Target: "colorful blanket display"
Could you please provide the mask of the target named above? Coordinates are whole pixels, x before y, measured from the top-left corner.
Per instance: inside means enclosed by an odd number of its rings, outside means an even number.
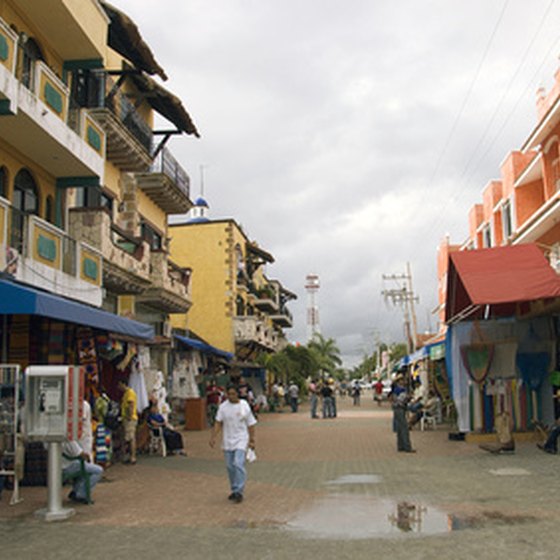
[[[542,318],[529,321],[504,320],[477,322],[465,322],[451,326],[452,382],[453,397],[458,413],[458,431],[493,432],[496,428],[496,418],[505,411],[511,416],[514,431],[532,430],[537,420],[549,425],[554,419],[553,393],[550,373],[556,365],[553,358],[556,335],[549,319]]]
[[[19,363],[24,369],[29,363],[29,333],[30,319],[29,315],[13,315],[11,318],[11,324],[9,330],[9,363]]]
[[[488,380],[482,384],[480,389],[475,385],[470,383],[469,391],[470,431],[479,431],[489,433],[493,431],[495,417],[504,410],[509,411],[513,421],[514,431],[526,431],[532,429],[533,421],[542,417],[542,394],[531,390],[521,379],[507,379],[502,381]]]

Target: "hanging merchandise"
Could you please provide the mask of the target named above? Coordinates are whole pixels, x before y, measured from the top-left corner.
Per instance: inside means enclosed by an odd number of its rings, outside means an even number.
[[[520,343],[516,358],[516,364],[523,381],[531,392],[531,406],[530,417],[533,422],[539,419],[539,407],[537,391],[547,376],[551,362],[551,347],[550,342],[538,335],[533,323],[531,323],[527,333]]]
[[[87,328],[78,328],[76,336],[77,343],[78,361],[79,365],[84,365],[86,377],[86,396],[92,392],[96,394],[99,381],[99,373],[95,340],[91,329]]]
[[[140,413],[149,407],[149,400],[143,373],[140,368],[140,364],[138,358],[134,357],[131,363],[131,372],[129,378],[129,386],[133,389],[137,396],[137,412]]]
[[[126,353],[124,357],[120,362],[115,365],[118,370],[124,371],[130,363],[133,357],[137,354],[136,345],[131,343],[127,343],[127,349]]]
[[[479,325],[478,321],[475,321],[472,333],[472,340],[470,344],[461,345],[460,350],[463,364],[469,376],[475,383],[480,384],[484,381],[488,374],[493,360],[495,347],[493,343],[485,341]]]

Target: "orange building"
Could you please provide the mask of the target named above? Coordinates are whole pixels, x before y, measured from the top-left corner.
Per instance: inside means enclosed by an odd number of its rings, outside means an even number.
[[[541,87],[537,95],[537,123],[520,149],[510,152],[501,165],[499,179],[489,181],[482,193],[482,201],[473,205],[468,214],[469,235],[461,245],[452,245],[447,237],[439,245],[437,261],[438,285],[438,314],[442,331],[444,327],[448,259],[449,253],[456,250],[466,250],[535,242],[543,251],[554,268],[560,271],[560,68],[555,75],[555,82],[548,94]]]

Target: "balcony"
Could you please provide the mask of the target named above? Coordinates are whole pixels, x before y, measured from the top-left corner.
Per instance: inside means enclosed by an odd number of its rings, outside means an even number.
[[[265,286],[262,288],[256,290],[255,297],[253,304],[256,308],[263,312],[268,313],[273,313],[279,311],[279,306],[277,302],[277,295],[274,289],[270,286]]]
[[[262,319],[256,316],[236,316],[233,321],[235,342],[237,346],[257,346],[269,351],[275,351],[277,343],[277,336],[272,329],[268,329]]]
[[[36,61],[25,67],[20,64],[19,75],[13,72],[17,50],[14,39],[5,28],[5,24],[0,21],[0,62],[3,51],[7,58],[0,67],[0,137],[56,178],[71,177],[104,177],[104,133],[88,116],[85,110],[77,116],[69,110],[69,92],[65,83],[46,65],[41,61]]]
[[[163,251],[152,251],[150,255],[150,273],[151,285],[148,289],[138,296],[137,301],[149,305],[149,306],[165,313],[183,313],[187,312],[192,303],[190,296],[190,288],[189,284],[190,276],[190,271],[180,268],[169,260],[167,253]]]
[[[283,306],[276,314],[271,314],[270,319],[277,325],[284,328],[289,328],[293,327],[293,317],[291,313],[287,308],[288,307]]]
[[[140,173],[136,174],[137,184],[154,202],[168,214],[186,213],[192,206],[190,195],[190,180],[187,173],[167,149],[163,148],[153,161],[149,173]]]
[[[18,280],[63,296],[101,307],[102,299],[102,255],[92,247],[77,240],[58,228],[34,215],[24,213],[9,205],[6,200],[0,198],[0,245],[4,247],[0,252],[0,266]]]
[[[0,19],[0,114],[15,114],[17,108],[18,86],[18,81],[15,75],[16,71],[18,42],[18,36],[4,21]]]
[[[69,214],[69,230],[75,238],[85,242],[99,251],[103,258],[103,286],[116,294],[140,294],[150,287],[151,283],[150,268],[150,251],[148,243],[125,232],[112,223],[110,215],[103,209],[79,208],[72,208]]]
[[[64,60],[102,59],[106,51],[108,18],[97,1],[71,0],[44,1],[30,0],[11,0],[19,13],[23,17],[35,27],[40,29],[43,40]]]
[[[151,156],[153,133],[150,127],[137,112],[134,106],[123,92],[113,81],[107,78],[105,82],[105,94],[101,100],[99,107],[89,109],[90,114],[102,127],[106,135],[106,158],[113,163],[123,171],[142,173],[149,171],[152,160]]]

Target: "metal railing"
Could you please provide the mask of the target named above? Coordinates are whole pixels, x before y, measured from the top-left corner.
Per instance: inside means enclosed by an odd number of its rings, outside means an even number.
[[[106,86],[104,101],[104,107],[108,108],[120,121],[124,126],[146,150],[150,154],[152,150],[153,132],[147,123],[138,113],[135,107],[128,99],[121,89],[116,89],[113,80],[107,78],[105,82]]]
[[[167,148],[163,148],[153,160],[150,170],[153,173],[161,173],[165,175],[174,182],[177,187],[188,197],[190,196],[190,178],[182,166],[178,162]]]

